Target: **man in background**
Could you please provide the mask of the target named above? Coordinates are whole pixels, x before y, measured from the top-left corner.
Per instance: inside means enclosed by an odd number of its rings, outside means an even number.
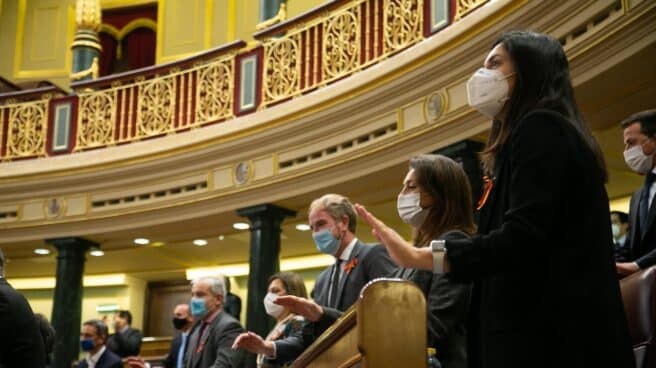
[[[625,161],[632,170],[645,176],[643,187],[634,193],[630,201],[629,220],[629,231],[625,244],[629,251],[629,260],[621,262],[616,262],[616,268],[619,275],[624,276],[629,275],[656,264],[656,206],[653,199],[656,193],[656,109],[644,111],[631,115],[621,123],[625,147],[624,154]]]
[[[139,355],[142,341],[142,333],[137,329],[131,328],[132,316],[128,310],[120,310],[114,317],[114,329],[115,333],[110,336],[107,342],[107,348],[122,358],[130,356],[135,356]]]
[[[235,318],[235,319],[240,320],[240,316],[242,304],[240,297],[232,293],[231,292],[231,284],[229,276],[221,276],[224,280],[227,292],[224,305],[224,310]]]
[[[40,368],[46,365],[45,350],[39,328],[32,310],[25,297],[16,291],[4,278],[5,257],[0,248],[0,367],[28,367]]]
[[[629,226],[628,214],[620,211],[610,211],[614,248],[614,253],[616,262],[626,262],[630,260],[630,251],[626,243],[626,238]]]
[[[243,367],[244,352],[231,349],[232,344],[236,337],[244,331],[238,320],[224,311],[223,305],[226,292],[224,281],[222,277],[200,277],[192,282],[190,307],[192,316],[197,320],[190,334],[185,356],[185,368],[232,368]]]
[[[165,368],[184,368],[184,356],[188,342],[189,334],[194,322],[193,316],[191,315],[189,305],[187,304],[179,304],[174,309],[172,322],[174,327],[178,332],[173,339],[171,343],[171,347],[169,352],[163,363]]]
[[[80,334],[80,346],[82,350],[86,352],[85,358],[77,365],[77,368],[122,368],[123,366],[121,358],[111,351],[106,348],[106,344],[108,333],[107,327],[101,320],[89,320],[84,322]]]

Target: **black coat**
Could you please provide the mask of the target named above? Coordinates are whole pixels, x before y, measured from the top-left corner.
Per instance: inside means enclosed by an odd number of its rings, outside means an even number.
[[[45,350],[36,320],[30,306],[24,296],[17,292],[4,278],[0,277],[0,367],[9,368],[41,368],[45,366]]]
[[[639,207],[643,192],[646,189],[643,187],[634,193],[630,201],[629,220],[630,228],[625,241],[624,248],[629,250],[630,255],[628,260],[636,262],[641,269],[645,269],[656,264],[656,201],[652,201],[652,205],[648,213],[647,230],[643,231],[640,226],[639,211]]]
[[[551,367],[603,367],[622,368],[635,366],[613,261],[609,207],[603,176],[592,154],[572,125],[559,115],[545,110],[536,110],[526,115],[512,133],[504,151],[498,154],[493,188],[480,214],[479,235],[469,240],[446,241],[447,257],[454,275],[474,281],[468,338],[470,367],[500,368]]]
[[[105,350],[105,351],[100,357],[96,363],[95,368],[122,368],[123,364],[121,358],[116,354],[109,350]],[[88,366],[86,359],[82,359],[77,366],[77,368],[87,368]]]
[[[173,339],[172,339],[169,352],[166,357],[162,363],[165,368],[175,368],[176,366],[178,354],[182,341],[182,333],[177,333]],[[184,352],[183,355],[184,358]]]
[[[277,355],[275,360],[266,360],[271,364],[277,364],[281,365],[294,360],[326,329],[345,311],[359,299],[360,290],[370,281],[377,278],[390,276],[397,270],[397,266],[390,259],[385,247],[380,244],[371,245],[363,243],[358,240],[355,244],[347,264],[354,264],[353,268],[340,278],[334,307],[328,304],[328,294],[331,271],[334,266],[329,266],[318,275],[313,292],[315,302],[323,306],[324,315],[320,321],[306,324],[302,331],[298,331],[287,338],[275,341]]]
[[[138,356],[140,352],[140,348],[142,343],[142,333],[137,329],[129,327],[126,331],[110,335],[106,345],[108,349],[122,358],[130,356]]]
[[[466,339],[466,322],[470,298],[471,284],[457,280],[449,274],[435,274],[430,271],[410,269],[401,269],[394,276],[414,282],[422,291],[426,298],[427,312],[427,346],[437,348],[437,356],[444,368],[467,368]],[[451,240],[469,238],[465,233],[458,231],[449,231],[438,239]]]

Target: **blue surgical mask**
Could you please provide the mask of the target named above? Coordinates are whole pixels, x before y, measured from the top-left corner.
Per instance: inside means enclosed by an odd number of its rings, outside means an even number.
[[[95,346],[94,340],[92,339],[82,339],[84,340],[80,340],[80,345],[82,350],[87,352],[93,350],[93,349]]]
[[[341,243],[340,239],[335,238],[330,229],[321,231],[312,234],[313,239],[319,251],[326,254],[335,255]]]
[[[207,313],[208,312],[205,304],[205,299],[203,298],[192,297],[190,302],[191,314],[197,319],[202,319]]]

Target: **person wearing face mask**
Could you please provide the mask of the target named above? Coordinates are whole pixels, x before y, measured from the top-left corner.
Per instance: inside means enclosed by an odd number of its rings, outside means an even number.
[[[192,283],[190,307],[191,313],[196,320],[188,339],[188,345],[184,359],[186,368],[233,368],[242,367],[244,356],[242,351],[230,349],[236,337],[244,331],[239,322],[223,310],[223,303],[226,292],[225,285],[222,277],[215,277],[205,276],[195,279]]]
[[[392,262],[384,247],[379,244],[366,244],[358,240],[355,235],[357,219],[355,208],[348,198],[338,194],[327,194],[311,202],[309,210],[309,221],[312,231],[312,237],[318,250],[325,254],[329,254],[335,257],[335,263],[318,274],[312,295],[315,302],[311,304],[321,306],[322,313],[304,326],[302,331],[297,332],[288,337],[266,345],[259,353],[265,355],[271,364],[286,364],[297,358],[324,331],[336,320],[339,315],[356,302],[363,286],[373,279],[390,276],[397,270],[397,266]]]
[[[403,182],[403,187],[397,199],[397,208],[402,221],[414,228],[414,247],[429,247],[432,241],[466,239],[475,233],[470,184],[462,167],[450,158],[439,155],[422,155],[410,159],[409,170]],[[427,343],[429,347],[437,348],[437,357],[444,368],[467,368],[466,345],[466,319],[469,303],[471,285],[444,274],[433,274],[432,271],[403,268],[394,276],[412,281],[420,287],[427,299],[427,320],[428,326]]]
[[[193,317],[191,314],[189,304],[179,304],[175,306],[173,313],[172,323],[175,330],[179,331],[172,340],[170,350],[167,356],[163,362],[164,368],[184,368],[183,362],[184,356],[188,342],[189,333],[193,325],[194,321]]]
[[[645,175],[645,181],[643,186],[633,194],[630,202],[629,217],[629,232],[626,237],[625,246],[629,252],[628,259],[621,260],[615,264],[617,273],[622,276],[629,275],[656,264],[656,207],[653,200],[656,190],[656,139],[656,109],[639,112],[632,115],[621,122],[623,132],[625,147],[624,155],[625,161],[630,168],[641,175]]]
[[[439,155],[422,155],[410,159],[409,170],[403,182],[403,187],[397,198],[397,211],[402,220],[414,229],[414,247],[428,247],[434,240],[445,239],[456,240],[470,237],[475,231],[470,184],[464,171],[459,164],[449,158]],[[398,270],[390,276],[413,281],[423,292],[427,301],[427,346],[437,348],[437,357],[444,368],[467,368],[466,345],[466,319],[469,302],[471,285],[467,282],[461,282],[445,274],[436,275],[429,271],[404,268]],[[277,302],[304,316],[311,321],[339,317],[333,313],[326,313],[325,308],[315,303],[288,296],[278,298]]]
[[[80,334],[80,346],[82,351],[86,352],[85,358],[78,363],[77,368],[122,368],[123,364],[121,359],[118,355],[107,349],[105,345],[108,337],[108,328],[101,320],[89,320],[84,322]]]
[[[257,366],[266,368],[285,367],[288,364],[273,362],[265,358],[264,351],[272,347],[274,341],[281,340],[301,331],[305,321],[303,317],[293,313],[289,309],[273,302],[280,296],[290,295],[300,298],[307,299],[307,294],[304,282],[301,276],[293,272],[280,272],[270,276],[269,281],[268,292],[263,301],[267,313],[277,321],[274,327],[264,339],[252,332],[247,332],[240,335],[235,340],[233,344],[233,349],[237,349],[241,348],[257,354]]]
[[[378,239],[387,246],[390,256],[401,265],[428,270],[473,283],[467,334],[469,367],[473,368],[636,367],[613,259],[610,214],[605,184],[607,174],[601,150],[580,115],[574,99],[567,58],[559,41],[549,36],[533,32],[513,31],[504,34],[495,42],[484,63],[485,72],[476,72],[467,84],[469,102],[472,107],[493,120],[487,144],[481,156],[486,179],[485,192],[478,202],[479,214],[478,234],[468,239],[446,239],[437,241],[427,248],[414,248],[362,207],[358,207],[359,214],[370,223]]]
[[[620,211],[610,211],[611,221],[611,227],[613,236],[615,257],[615,262],[625,262],[630,260],[630,250],[627,245],[626,241],[627,235],[629,229],[628,214]]]

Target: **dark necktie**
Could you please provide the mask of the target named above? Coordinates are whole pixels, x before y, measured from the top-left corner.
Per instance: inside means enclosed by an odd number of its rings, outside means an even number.
[[[654,182],[656,178],[656,173],[650,172],[646,176],[640,201],[639,211],[640,223],[640,230],[643,235],[647,232],[649,212],[649,194],[651,187]]]
[[[337,259],[334,266],[333,274],[329,296],[329,306],[333,308],[337,308],[336,302],[340,275],[340,266],[341,260]]]
[[[203,334],[208,324],[207,322],[201,321],[201,324],[199,330],[198,338],[196,341],[195,351],[192,353],[198,353],[202,352],[203,346]]]

